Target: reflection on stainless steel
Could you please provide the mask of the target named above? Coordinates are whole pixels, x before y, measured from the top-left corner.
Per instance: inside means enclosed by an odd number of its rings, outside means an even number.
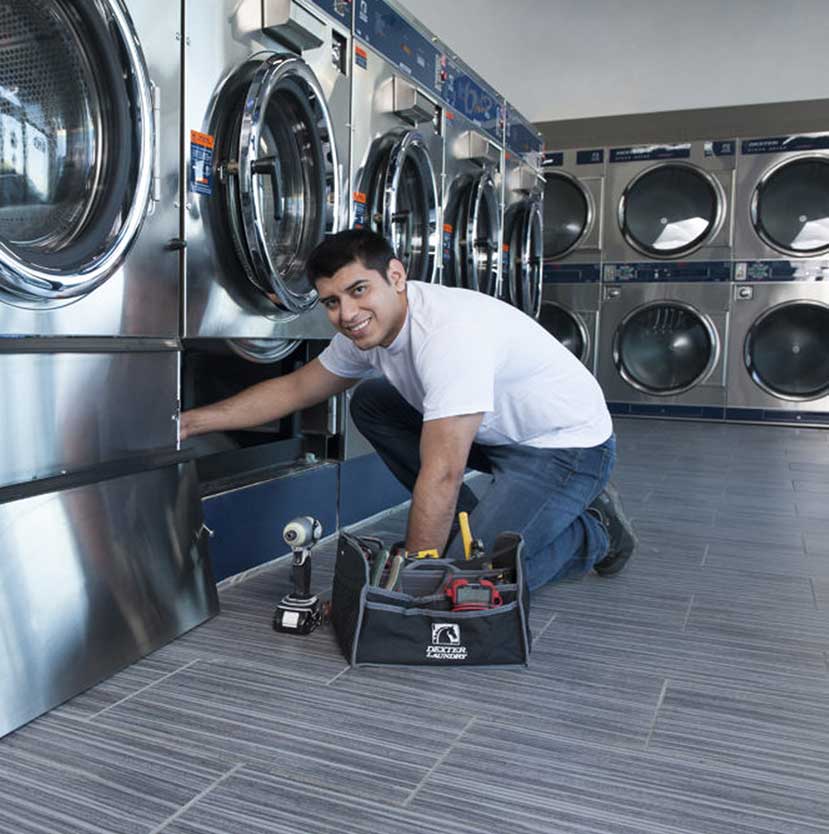
[[[249,361],[261,364],[269,364],[279,361],[294,352],[301,343],[299,340],[281,339],[227,339],[226,343],[231,351]]]
[[[217,613],[218,600],[206,552],[195,464],[131,475],[91,485],[0,504],[0,678],[0,737],[144,656]]]
[[[576,248],[591,231],[595,216],[595,206],[592,194],[576,177],[566,172],[556,171],[545,173],[544,198],[544,250],[546,258],[561,258]]]
[[[174,350],[127,353],[0,353],[0,388],[5,394],[0,400],[0,486],[61,474],[165,447],[174,448],[176,443],[175,409],[177,398],[177,354]]]
[[[129,18],[119,0],[92,5],[69,15],[56,0],[34,4],[20,0],[4,4],[0,26],[11,43],[5,43],[0,68],[0,87],[9,92],[1,98],[4,158],[15,157],[11,147],[18,145],[19,161],[10,171],[5,164],[2,182],[4,208],[0,214],[0,282],[7,291],[28,301],[64,299],[85,295],[109,277],[122,261],[142,225],[150,195],[154,142],[151,87],[145,62]],[[115,78],[120,88],[104,87]],[[126,164],[123,154],[136,159]],[[102,24],[110,29],[102,38]],[[131,134],[126,148],[123,139]]]
[[[457,231],[464,236],[460,247],[465,256],[464,270],[466,277],[465,286],[489,294],[496,293],[498,275],[500,226],[500,211],[495,183],[490,171],[486,171],[473,181],[468,200],[469,207],[465,226]]]

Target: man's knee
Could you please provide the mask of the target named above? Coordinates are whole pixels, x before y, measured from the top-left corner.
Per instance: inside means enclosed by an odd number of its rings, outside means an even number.
[[[362,381],[352,392],[349,405],[351,417],[358,428],[365,433],[364,429],[369,429],[373,426],[396,426],[407,429],[418,429],[422,423],[422,417],[397,391],[385,378],[373,378]]]

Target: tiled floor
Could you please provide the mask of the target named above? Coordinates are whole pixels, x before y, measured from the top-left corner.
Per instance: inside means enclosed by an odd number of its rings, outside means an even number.
[[[348,670],[328,629],[305,638],[276,635],[270,628],[271,609],[288,587],[287,565],[269,570],[222,592],[223,615],[109,681],[0,742],[0,831],[4,834],[250,834],[543,832],[590,834],[723,834],[824,832],[829,830],[829,431],[618,420],[620,459],[615,477],[643,544],[624,574],[546,588],[531,600],[535,646],[530,670]],[[316,557],[317,585],[330,581],[331,545]],[[375,533],[396,537],[403,523],[398,515],[374,525]]]

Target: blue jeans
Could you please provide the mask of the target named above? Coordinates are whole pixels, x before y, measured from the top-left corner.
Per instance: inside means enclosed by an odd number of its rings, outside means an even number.
[[[518,444],[492,446],[473,443],[468,460],[468,468],[492,474],[492,483],[480,501],[465,483],[461,487],[456,510],[469,512],[472,532],[489,549],[498,533],[511,530],[523,535],[525,572],[528,585],[531,591],[555,580],[581,577],[607,553],[608,541],[606,530],[586,509],[606,485],[616,460],[615,435],[606,441],[593,448],[542,449]],[[385,379],[364,380],[355,390],[351,400],[351,415],[356,425],[400,482],[411,491],[414,486],[420,467],[419,447],[423,418]],[[449,558],[463,558],[461,537],[455,536],[449,542],[445,555]]]

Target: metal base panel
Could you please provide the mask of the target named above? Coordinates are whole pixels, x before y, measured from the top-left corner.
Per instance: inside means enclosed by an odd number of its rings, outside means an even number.
[[[187,464],[149,471],[5,503],[0,508],[0,737],[10,732],[148,654],[218,613],[218,598],[207,554],[194,464]]]

